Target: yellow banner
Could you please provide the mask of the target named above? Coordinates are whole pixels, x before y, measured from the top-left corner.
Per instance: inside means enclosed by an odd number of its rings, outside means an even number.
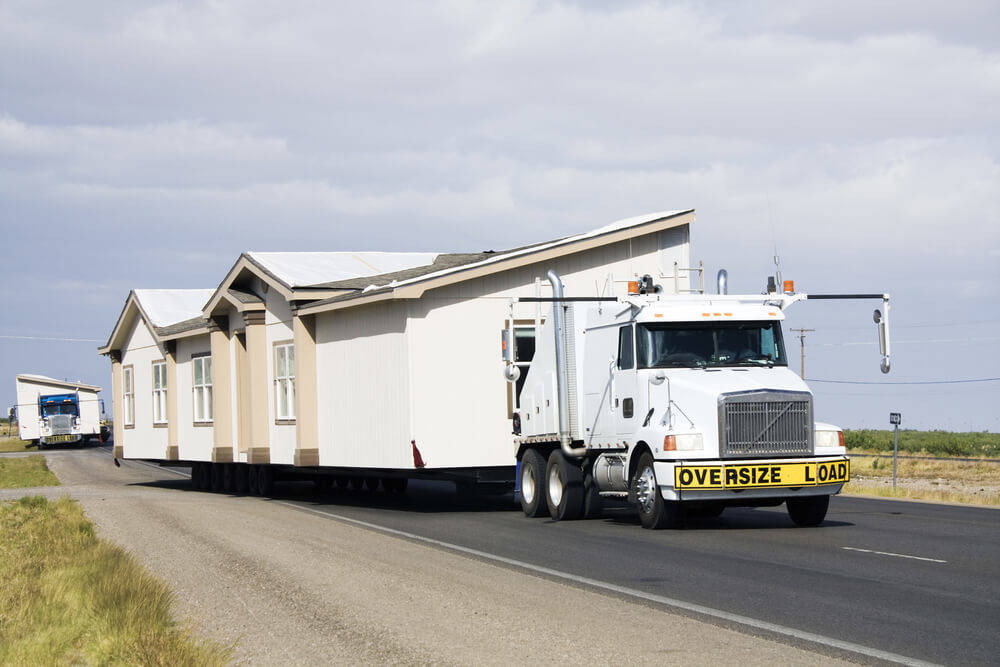
[[[706,466],[688,465],[675,467],[675,488],[692,490],[705,489],[738,489],[772,487],[794,487],[811,486],[820,484],[843,483],[849,481],[849,459],[827,462],[806,462],[802,463],[715,465]]]

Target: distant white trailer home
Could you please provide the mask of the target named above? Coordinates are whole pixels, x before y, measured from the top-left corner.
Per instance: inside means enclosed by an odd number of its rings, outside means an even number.
[[[512,298],[551,296],[545,273],[556,270],[572,295],[611,295],[616,284],[649,274],[681,294],[690,288],[689,226],[695,217],[691,209],[629,218],[585,233],[509,250],[470,253],[296,252],[247,252],[240,256],[215,290],[136,290],[131,292],[106,344],[98,350],[111,358],[116,456],[192,465],[196,484],[250,488],[265,493],[275,476],[317,476],[324,473],[398,489],[411,477],[433,477],[470,485],[512,481],[517,453],[511,429],[520,384],[504,381],[500,331],[515,327],[525,378],[535,333],[551,307],[514,312]]]
[[[101,439],[100,387],[79,382],[63,381],[37,374],[18,374],[15,379],[17,404],[16,411],[20,439],[37,443],[41,447],[48,444],[82,442]]]

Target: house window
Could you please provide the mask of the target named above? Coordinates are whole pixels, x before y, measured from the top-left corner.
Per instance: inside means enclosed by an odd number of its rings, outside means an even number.
[[[213,422],[212,367],[210,355],[192,358],[193,376],[193,413],[195,422]]]
[[[123,367],[123,418],[124,426],[130,428],[134,426],[134,392],[133,369],[131,365]]]
[[[163,424],[167,423],[166,406],[167,380],[166,377],[166,366],[165,362],[153,362],[152,366],[153,378],[153,390],[152,394],[153,406],[153,424]]]
[[[295,373],[294,356],[294,343],[281,343],[274,346],[275,368],[275,378],[276,398],[275,407],[276,420],[291,420],[295,419],[294,382]]]

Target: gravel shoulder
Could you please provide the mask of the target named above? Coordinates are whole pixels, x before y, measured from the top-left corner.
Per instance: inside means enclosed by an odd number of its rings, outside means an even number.
[[[306,513],[264,499],[211,494],[190,490],[169,472],[129,463],[115,469],[105,451],[95,449],[47,458],[63,486],[37,491],[53,497],[67,493],[79,500],[103,537],[124,546],[175,590],[179,614],[213,639],[235,646],[235,659],[242,664],[405,663],[508,664],[522,662],[584,661],[597,663],[834,664],[837,660],[793,646],[753,636],[684,616],[574,587]]]

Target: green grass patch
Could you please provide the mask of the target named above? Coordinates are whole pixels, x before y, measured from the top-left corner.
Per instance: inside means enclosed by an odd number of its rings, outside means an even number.
[[[1000,433],[975,432],[920,431],[900,429],[899,434],[899,450],[903,452],[935,456],[980,457],[996,458],[1000,456]],[[844,430],[845,442],[848,449],[875,452],[893,452],[893,430]]]
[[[97,538],[93,524],[88,521],[77,503],[67,498],[51,502],[36,496],[0,504],[0,617],[0,664],[71,664],[220,665],[229,662],[232,650],[192,636],[191,631],[174,621],[172,593],[165,584],[144,569],[135,558],[116,545]]]
[[[0,457],[0,488],[18,488],[60,485],[58,479],[48,468],[44,456],[38,454],[21,457]]]
[[[29,450],[29,446],[33,447],[32,442],[21,440],[16,437],[0,437],[0,452],[20,452]]]

